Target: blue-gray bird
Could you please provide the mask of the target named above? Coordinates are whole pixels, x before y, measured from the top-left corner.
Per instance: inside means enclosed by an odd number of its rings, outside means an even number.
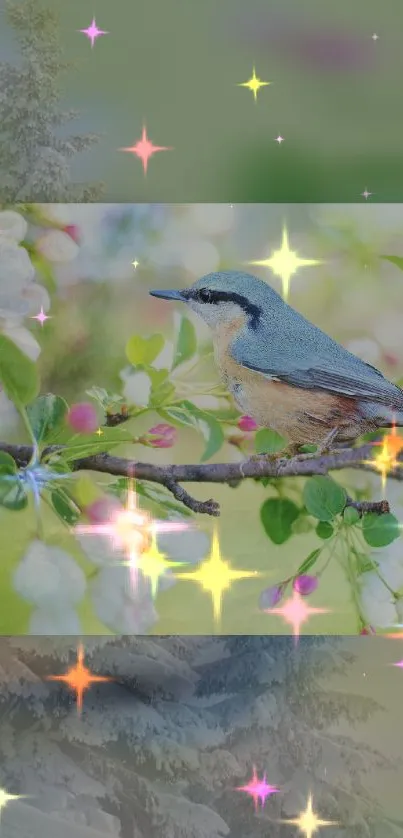
[[[351,441],[364,433],[393,426],[403,426],[403,390],[386,379],[380,371],[349,352],[292,308],[268,284],[249,274],[233,271],[225,271],[206,275],[185,290],[150,291],[153,296],[185,303],[207,323],[212,332],[216,362],[225,384],[242,412],[252,417],[260,426],[273,429],[286,438],[294,452],[302,444],[316,444],[320,451],[327,450],[334,440]]]

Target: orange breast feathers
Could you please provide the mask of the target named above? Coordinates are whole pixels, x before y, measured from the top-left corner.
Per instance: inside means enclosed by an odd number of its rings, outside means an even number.
[[[229,352],[229,345],[243,324],[243,317],[228,326],[221,324],[214,334],[214,345],[216,362],[225,383],[242,412],[253,417],[260,426],[275,430],[287,439],[289,443],[299,445],[307,443],[317,444],[336,426],[345,432],[340,434],[340,438],[348,438],[357,436],[365,430],[360,427],[360,420],[355,399],[341,396],[322,390],[308,390],[268,378],[235,362]]]

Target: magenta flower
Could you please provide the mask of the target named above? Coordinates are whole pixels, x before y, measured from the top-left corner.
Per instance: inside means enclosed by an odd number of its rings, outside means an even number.
[[[293,580],[293,589],[301,595],[306,596],[310,594],[315,591],[318,586],[318,578],[315,576],[304,574],[297,577]]]
[[[258,425],[252,417],[245,415],[239,418],[237,425],[239,429],[245,432],[252,432],[258,429]]]
[[[151,434],[152,438],[147,440],[148,445],[155,448],[169,448],[173,446],[177,439],[177,432],[175,428],[168,424],[162,423],[155,426],[149,430],[147,436]]]
[[[284,592],[284,585],[279,585],[277,586],[269,587],[263,590],[260,596],[259,601],[259,605],[260,609],[264,610],[269,609],[273,607],[278,604],[282,597]]]
[[[63,231],[77,244],[79,243],[80,239],[80,229],[77,225],[73,224],[65,226]]]
[[[91,434],[95,432],[99,426],[99,422],[95,408],[91,403],[84,402],[72,405],[67,415],[66,421],[73,430],[77,432]]]

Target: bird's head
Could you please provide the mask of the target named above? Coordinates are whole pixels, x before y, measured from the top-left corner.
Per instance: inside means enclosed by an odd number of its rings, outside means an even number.
[[[249,274],[233,271],[227,271],[208,274],[195,282],[190,288],[179,290],[172,290],[150,291],[151,296],[185,303],[207,323],[213,330],[224,323],[230,323],[241,317],[245,317],[252,328],[256,328],[262,317],[266,317],[280,305],[284,305],[281,297],[269,286],[264,282]]]

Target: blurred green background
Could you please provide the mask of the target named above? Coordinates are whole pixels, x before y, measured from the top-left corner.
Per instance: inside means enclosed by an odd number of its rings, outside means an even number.
[[[220,268],[242,268],[251,260],[264,258],[280,246],[282,225],[287,224],[291,248],[302,257],[321,260],[320,266],[301,268],[291,281],[290,303],[321,328],[397,382],[403,377],[403,273],[394,265],[380,258],[380,254],[403,255],[403,205],[212,205],[47,205],[41,209],[60,225],[74,225],[78,245],[66,234],[32,227],[30,236],[52,265],[56,284],[49,319],[43,328],[31,320],[29,328],[41,345],[40,365],[43,393],[54,392],[73,402],[86,400],[86,389],[95,385],[120,393],[123,387],[119,374],[127,362],[124,352],[127,339],[136,332],[145,336],[160,331],[168,341],[172,339],[176,306],[149,297],[150,288],[186,287],[204,273]],[[275,546],[265,535],[259,516],[260,505],[272,491],[247,480],[238,488],[204,485],[187,485],[189,492],[203,501],[212,496],[221,504],[219,530],[222,553],[237,569],[257,569],[263,577],[236,583],[224,598],[222,633],[288,633],[289,629],[278,617],[260,613],[258,606],[260,591],[294,573],[302,560],[320,543],[314,532],[296,535],[283,546]],[[153,629],[156,633],[204,633],[213,631],[211,599],[197,585],[182,581],[158,596],[157,607],[160,619]],[[339,564],[333,559],[311,599],[313,605],[330,609],[330,613],[310,619],[306,632],[356,634],[358,625],[350,601],[350,591]],[[10,568],[30,540],[35,524],[31,510],[19,513],[1,511],[1,585],[3,592],[10,588]],[[199,462],[204,442],[196,432],[180,430],[178,444],[165,451],[125,445],[115,453],[161,464]],[[346,486],[368,487],[375,500],[382,496],[380,477],[367,472],[345,472],[334,475]],[[186,375],[187,397],[193,399],[201,383],[219,381],[211,358],[201,377],[197,370]],[[403,513],[403,489],[389,480],[386,494],[398,519]],[[157,422],[158,416],[148,415],[127,424],[136,436]],[[0,433],[3,440],[22,441],[26,433],[14,421]],[[238,460],[242,455],[228,442],[212,460],[216,462]],[[268,268],[248,268],[281,292],[281,282]],[[28,606],[13,606],[13,613],[0,621],[2,633],[12,632],[8,620],[26,615]],[[210,347],[209,332],[201,321],[193,319],[201,346]],[[211,535],[214,522],[206,516],[198,516],[196,525]],[[56,529],[46,508],[43,514],[48,535]],[[85,623],[87,632],[97,630],[93,623]],[[103,486],[107,478],[92,475]],[[301,484],[293,478],[294,488]]]
[[[365,188],[374,194],[370,201],[400,201],[403,187],[401,84],[403,61],[400,0],[361,0],[331,4],[319,0],[268,2],[264,0],[205,0],[201,3],[172,0],[165,2],[120,0],[112,5],[106,0],[92,2],[47,0],[48,7],[59,11],[60,35],[66,58],[76,65],[66,74],[63,104],[82,111],[73,129],[100,133],[100,144],[78,157],[73,167],[73,178],[106,182],[105,201],[214,201],[251,202],[358,201]],[[139,159],[117,149],[135,144],[145,121],[150,139],[157,145],[174,147],[174,151],[154,155],[145,179]],[[18,61],[18,48],[3,12],[0,30],[0,57]],[[251,77],[254,63],[259,78],[273,84],[261,89],[256,104],[250,91],[237,86]],[[93,49],[86,37],[76,31],[88,27],[94,14],[98,27],[111,33],[97,40]],[[280,146],[273,140],[280,134],[286,140]]]

